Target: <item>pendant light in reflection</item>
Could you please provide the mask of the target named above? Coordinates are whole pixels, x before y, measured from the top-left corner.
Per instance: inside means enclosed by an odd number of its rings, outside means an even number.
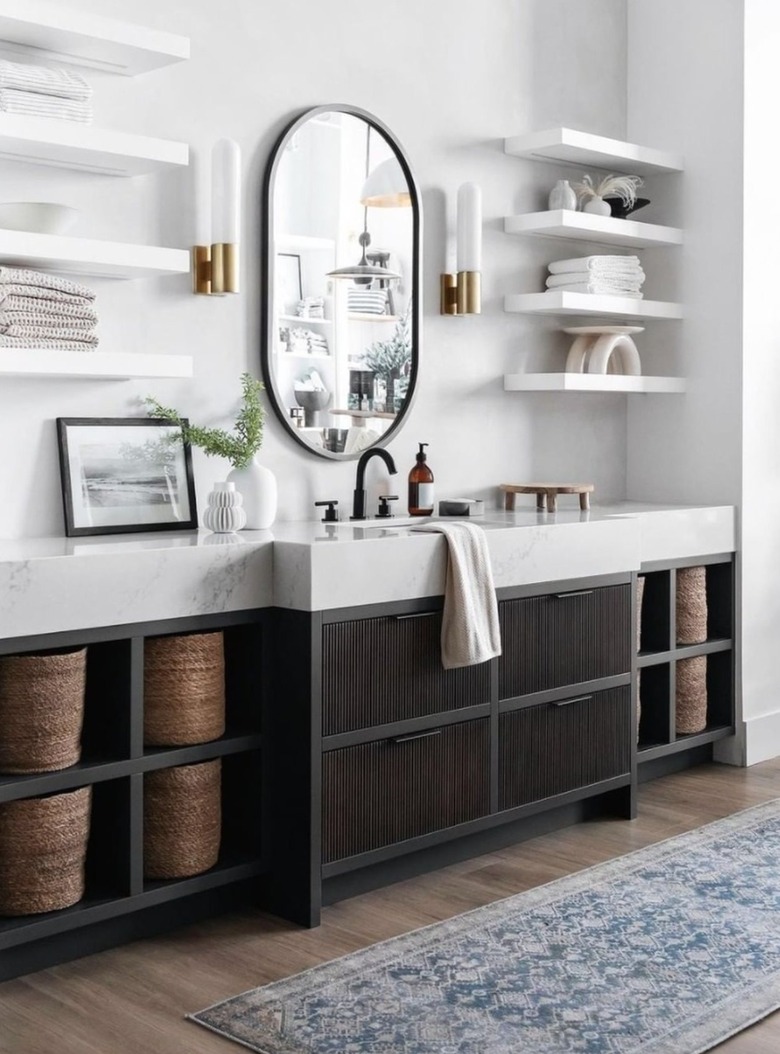
[[[369,207],[411,207],[411,198],[405,176],[397,157],[390,158],[370,170],[370,148],[371,126],[367,124],[366,131],[365,178],[361,190],[359,202],[363,205],[363,229],[358,239],[362,251],[359,263],[335,269],[327,273],[328,277],[352,280],[356,285],[368,286],[377,278],[383,286],[387,282],[400,280],[403,275],[388,268],[389,253],[367,253],[372,240],[367,225]],[[377,261],[372,262],[370,255]]]

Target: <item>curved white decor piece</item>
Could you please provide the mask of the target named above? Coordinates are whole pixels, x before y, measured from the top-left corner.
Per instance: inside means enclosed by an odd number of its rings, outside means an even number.
[[[230,470],[228,481],[235,483],[237,490],[242,494],[247,518],[246,529],[268,529],[275,520],[277,509],[277,479],[270,470],[253,460],[247,468]]]
[[[596,338],[588,357],[587,372],[591,373],[604,374],[611,372],[609,368],[614,357],[616,368],[619,363],[623,375],[636,376],[641,376],[641,360],[635,344],[631,337],[627,335],[610,335],[606,334]]]
[[[589,352],[595,338],[591,335],[587,335],[583,334],[576,337],[572,344],[568,354],[565,367],[565,371],[571,373],[581,373],[586,372],[586,365]]]
[[[243,507],[243,495],[237,491],[234,482],[223,482],[215,484],[214,490],[208,495],[208,506],[204,513],[203,523],[206,528],[218,534],[232,534],[246,526],[247,517]]]

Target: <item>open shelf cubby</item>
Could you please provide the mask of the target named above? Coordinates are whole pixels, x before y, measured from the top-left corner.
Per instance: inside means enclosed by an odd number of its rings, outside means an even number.
[[[80,762],[64,770],[44,773],[0,774],[0,803],[92,786],[92,803],[84,898],[73,907],[43,914],[0,919],[0,980],[55,962],[58,954],[40,941],[76,931],[85,931],[78,939],[93,948],[109,946],[132,935],[128,917],[150,918],[149,925],[161,930],[187,913],[212,913],[215,893],[226,907],[247,902],[266,866],[261,854],[262,706],[265,698],[261,659],[266,625],[263,611],[240,612],[12,639],[0,641],[0,655],[30,654],[54,648],[87,646],[85,703]],[[181,746],[145,747],[143,742],[144,646],[147,638],[173,634],[218,631],[224,633],[226,734],[210,742]],[[222,840],[218,865],[199,875],[162,882],[146,881],[143,872],[143,789],[145,772],[212,759],[222,758]],[[153,916],[142,915],[147,908],[156,910]],[[60,958],[72,956],[64,949]]]
[[[663,568],[652,565],[643,571],[644,591],[641,614],[637,671],[641,712],[639,724],[638,750],[640,763],[714,742],[734,732],[734,660],[733,656],[734,584],[733,562],[730,555],[684,560]],[[676,613],[677,573],[683,567],[705,567],[707,607],[707,638],[696,644],[677,644]],[[675,728],[676,683],[679,663],[702,656],[706,662],[707,703],[706,726],[700,731],[689,734],[678,734]]]

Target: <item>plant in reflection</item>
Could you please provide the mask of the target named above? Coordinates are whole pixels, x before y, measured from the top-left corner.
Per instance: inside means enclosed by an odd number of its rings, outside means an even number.
[[[233,432],[218,428],[208,428],[192,425],[183,419],[177,410],[162,405],[153,396],[145,399],[151,417],[168,421],[180,427],[182,440],[202,449],[207,456],[222,456],[236,469],[247,467],[261,446],[263,439],[264,411],[260,401],[260,393],[265,389],[261,382],[244,373],[241,378],[243,399],[243,404],[236,417]]]
[[[362,353],[362,363],[385,381],[387,393],[385,407],[390,412],[400,409],[408,387],[412,358],[411,325],[410,311],[409,308],[398,322],[390,339],[374,342]]]

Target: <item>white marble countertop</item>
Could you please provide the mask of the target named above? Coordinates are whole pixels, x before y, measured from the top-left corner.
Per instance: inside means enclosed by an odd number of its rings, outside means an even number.
[[[309,610],[324,610],[442,594],[446,567],[446,543],[440,535],[414,532],[400,516],[396,521],[366,521],[360,524],[282,523],[267,531],[225,536],[199,532],[0,541],[0,638],[70,630],[276,606]],[[596,506],[588,513],[564,509],[552,515],[529,506],[512,513],[489,512],[473,521],[486,529],[496,587],[549,582],[635,570],[644,562],[692,557],[735,550],[735,515],[733,507],[673,507],[622,502],[612,506]]]

